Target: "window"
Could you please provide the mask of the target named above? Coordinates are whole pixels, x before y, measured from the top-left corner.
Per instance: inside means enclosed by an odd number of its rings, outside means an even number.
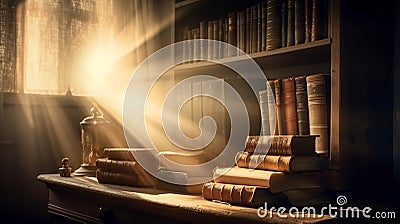
[[[75,95],[97,95],[106,85],[113,86],[123,89],[134,69],[137,64],[156,49],[154,45],[149,45],[148,40],[156,33],[152,25],[154,14],[152,13],[155,7],[153,1],[139,0],[128,1],[118,0],[29,0],[22,1],[9,0],[0,0],[0,92],[10,92],[52,94],[65,94],[69,87]]]

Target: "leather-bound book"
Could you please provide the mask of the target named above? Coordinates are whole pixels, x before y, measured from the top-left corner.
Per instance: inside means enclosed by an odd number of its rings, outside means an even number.
[[[292,135],[286,135],[264,136],[260,136],[256,135],[254,136],[249,136],[247,137],[244,151],[254,154],[258,154],[285,155],[315,155],[315,148],[316,136],[310,135],[306,136]]]
[[[283,99],[282,86],[282,80],[278,79],[274,81],[275,93],[276,110],[277,114],[276,119],[277,119],[278,129],[278,133],[281,135],[286,134],[285,117],[283,106],[282,97]]]
[[[287,41],[288,27],[288,0],[282,0],[282,4],[281,13],[282,13],[281,18],[281,36],[282,42],[281,46],[284,47],[288,46],[287,45]]]
[[[295,0],[295,45],[305,43],[305,0]]]
[[[208,52],[207,59],[209,60],[213,60],[214,46],[213,42],[211,41],[214,37],[214,28],[213,21],[208,21],[207,28],[208,28],[207,33],[208,39],[209,39],[207,47],[207,54]]]
[[[295,90],[296,96],[296,108],[297,112],[298,134],[300,135],[308,135],[310,134],[309,125],[309,116],[308,105],[307,88],[306,77],[304,76],[299,76],[295,78],[296,92]]]
[[[305,2],[305,43],[311,42],[311,35],[312,17],[312,0],[304,0]]]
[[[278,135],[279,133],[278,127],[277,110],[275,100],[275,89],[274,80],[269,80],[267,83],[267,87],[269,84],[271,91],[268,91],[267,89],[267,94],[269,114],[269,119],[270,131],[271,135]],[[273,123],[274,119],[276,121]]]
[[[290,77],[288,78],[282,79],[282,100],[284,113],[284,117],[286,129],[286,134],[291,135],[297,135],[298,133],[297,118],[296,106],[295,85],[295,81],[294,77]]]
[[[295,43],[295,0],[288,0],[288,7],[287,28],[287,46],[293,46]]]
[[[316,153],[329,153],[329,127],[330,115],[329,111],[330,100],[329,93],[330,87],[329,74],[317,74],[315,75],[307,76],[306,80],[307,84],[308,104],[309,108],[309,112],[310,134],[315,135],[319,135],[316,141]]]
[[[200,39],[204,39],[204,40],[208,38],[208,35],[207,22],[203,21],[201,21],[199,27],[200,35]],[[201,41],[200,44],[200,57],[203,58],[207,58],[207,44],[208,46],[207,42],[203,41]]]
[[[327,37],[327,22],[328,18],[327,13],[327,4],[326,0],[312,0],[312,15],[311,36],[311,41],[314,41],[322,39]]]
[[[228,16],[228,43],[234,46],[238,45],[237,44],[236,33],[237,32],[236,27],[237,29],[236,20],[236,12],[230,12]],[[236,56],[237,51],[231,48],[228,48],[228,57]]]

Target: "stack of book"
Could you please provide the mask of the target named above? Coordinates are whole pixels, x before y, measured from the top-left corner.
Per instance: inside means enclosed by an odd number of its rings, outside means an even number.
[[[96,164],[97,167],[96,176],[99,183],[114,184],[119,185],[123,185],[135,187],[152,187],[156,186],[156,179],[150,174],[137,162],[132,153],[134,151],[144,154],[150,160],[148,164],[154,164],[153,168],[155,171],[158,167],[158,162],[156,159],[156,150],[152,148],[131,149],[123,148],[105,148],[104,152],[105,158],[101,158],[97,159]]]
[[[181,170],[175,170],[171,167],[166,167],[165,159],[181,162],[195,162],[197,161],[192,161],[195,157],[179,153],[167,152],[163,152],[159,153],[155,148],[105,148],[104,152],[105,158],[101,158],[97,159],[96,164],[97,167],[96,176],[99,183],[121,185],[135,187],[145,187],[177,192],[200,194],[201,192],[201,185],[197,185],[185,186],[188,182],[188,173]],[[150,165],[146,166],[147,170],[144,169],[133,155],[139,156],[140,161]],[[163,180],[169,180],[167,182]]]
[[[193,27],[187,26],[183,28],[182,35],[176,39],[183,40],[201,39],[218,40],[230,44],[249,54],[277,49],[283,47],[307,43],[327,38],[328,18],[327,12],[328,7],[327,0],[268,0],[236,12],[230,12],[226,17],[208,21],[202,21],[197,25]],[[212,60],[239,55],[239,51],[230,51],[225,47],[213,41],[201,42],[199,45],[193,44],[184,45],[182,57],[188,60],[192,60],[200,57],[204,59]]]
[[[323,206],[330,202],[329,197],[324,193],[326,189],[335,189],[338,172],[325,170],[329,161],[324,157],[318,156],[315,152],[315,136],[278,135],[280,136],[248,136],[245,148],[243,152],[239,152],[236,157],[236,166],[229,168],[221,168],[217,167],[214,171],[214,182],[204,183],[202,194],[205,199],[222,201],[234,204],[249,206],[263,206],[266,201],[270,205],[278,205],[283,206],[287,205],[298,206]]]

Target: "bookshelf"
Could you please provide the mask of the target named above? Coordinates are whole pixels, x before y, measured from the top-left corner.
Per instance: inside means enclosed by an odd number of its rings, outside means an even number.
[[[251,53],[245,50],[256,62],[264,72],[268,80],[281,79],[294,76],[315,74],[320,73],[327,73],[331,74],[331,112],[332,116],[329,120],[330,126],[330,155],[331,161],[335,164],[340,162],[339,149],[338,117],[339,91],[338,81],[340,60],[336,56],[339,51],[339,41],[340,35],[338,32],[340,28],[338,22],[340,14],[340,2],[327,0],[327,8],[325,37],[324,38],[289,46],[283,46],[271,50],[267,49]],[[226,20],[231,12],[245,12],[262,2],[266,3],[266,1],[245,1],[223,2],[215,3],[211,1],[203,0],[188,0],[177,2],[174,9],[174,26],[175,42],[182,41],[182,33],[187,26],[190,29],[198,27],[200,22],[205,22],[215,20]],[[217,76],[231,72],[218,63],[223,63],[237,62],[243,59],[239,56],[231,56],[216,59],[217,63],[208,61],[199,61],[190,63],[186,63],[175,66],[174,71],[174,79],[178,81],[197,74],[207,74]],[[239,75],[234,74],[229,74],[230,78],[223,77],[228,83],[232,83],[228,79],[240,79]],[[251,130],[257,130],[261,126],[256,121],[250,124],[257,126]],[[249,119],[258,119],[259,117],[253,114]],[[247,107],[255,109],[256,105],[253,104]],[[214,4],[224,5],[227,7],[218,7]],[[249,96],[249,92],[246,92],[243,96]],[[258,9],[259,14],[262,9]],[[335,169],[339,167],[333,166]],[[254,100],[254,98],[248,100]]]
[[[392,128],[393,122],[391,112],[388,103],[393,99],[391,82],[393,78],[392,39],[392,23],[391,4],[379,5],[357,1],[328,0],[328,22],[327,37],[317,41],[302,44],[249,54],[263,70],[268,79],[276,79],[305,74],[330,73],[330,152],[329,156],[332,163],[332,167],[341,171],[346,184],[370,189],[374,187],[385,188],[379,183],[390,183],[392,177],[393,149]],[[214,20],[228,17],[228,13],[234,11],[242,11],[262,1],[221,1],[215,2],[204,0],[186,0],[175,4],[172,13],[174,23],[171,27],[174,37],[174,42],[182,41],[181,34],[184,26],[195,27],[202,21]],[[187,63],[175,66],[174,71],[175,81],[194,75],[210,71],[221,73],[226,71],[222,66],[212,62],[202,61],[193,63]],[[220,62],[240,61],[240,57],[219,58]],[[371,182],[371,178],[380,180]]]

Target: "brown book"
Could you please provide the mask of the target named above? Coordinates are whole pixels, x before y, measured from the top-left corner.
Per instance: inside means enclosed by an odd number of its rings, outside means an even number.
[[[104,171],[119,173],[128,174],[135,174],[135,170],[137,167],[137,163],[136,161],[132,161],[114,160],[105,158],[101,158],[96,160],[96,167],[99,168]]]
[[[207,59],[209,60],[213,60],[214,49],[214,45],[212,41],[212,40],[214,37],[214,28],[213,21],[208,21],[207,28],[208,28],[207,33],[208,39],[209,39],[207,47]]]
[[[306,43],[311,42],[311,33],[312,15],[312,0],[305,0],[305,41]]]
[[[282,47],[286,47],[287,45],[287,40],[288,34],[287,36],[288,28],[288,0],[282,0],[281,17],[281,45]]]
[[[207,22],[203,21],[201,21],[199,25],[199,31],[200,39],[204,39],[204,40],[208,38],[208,35]],[[207,42],[203,41],[201,41],[200,44],[200,57],[205,59],[206,57],[207,59]]]
[[[200,57],[200,45],[199,41],[194,41],[193,44],[193,58],[191,59],[195,60],[194,59],[198,60]],[[195,28],[191,30],[192,34],[192,36],[193,40],[197,40],[200,39],[200,32],[199,28]]]
[[[278,126],[277,126],[279,134],[282,135],[286,134],[285,117],[283,105],[283,101],[282,84],[282,80],[278,79],[274,81],[275,93],[276,113],[276,117]]]
[[[217,41],[218,41],[219,35],[219,20],[214,20],[213,23],[213,35],[212,39],[215,40],[216,40],[213,44],[213,59],[218,59],[220,58],[219,51],[219,45]]]
[[[291,77],[289,78],[282,79],[282,99],[284,114],[284,118],[286,129],[286,133],[284,134],[293,135],[297,135],[298,133],[297,118],[296,103],[295,86],[295,78]]]
[[[108,184],[112,184],[129,186],[136,187],[151,187],[155,186],[156,180],[154,177],[149,174],[129,174],[114,172],[105,171],[99,168],[98,168],[96,172],[96,176],[99,183]]]
[[[276,136],[247,136],[246,142],[245,151],[251,153],[260,154],[283,155],[294,155],[315,154],[315,148],[316,136],[307,136],[285,135],[278,135]],[[255,150],[257,146],[257,151]]]
[[[289,190],[307,188],[315,187],[319,187],[323,185],[322,180],[323,172],[315,172],[297,173],[295,174],[276,171],[260,170],[255,169],[241,168],[236,166],[229,168],[222,168],[218,167],[214,169],[213,173],[214,177],[214,182],[219,183],[239,184],[244,185],[251,185],[255,186],[266,187],[270,189],[272,193],[281,192]]]
[[[329,74],[318,74],[316,75],[309,76],[306,78],[307,86],[308,100],[309,112],[310,134],[315,135],[319,135],[316,141],[316,153],[329,153],[329,120],[330,122],[329,107],[330,104],[329,99],[329,78]]]
[[[257,51],[258,38],[257,37],[258,33],[257,28],[258,28],[257,15],[257,7],[256,5],[251,7],[251,26],[251,32],[250,36],[251,40],[251,49],[250,53],[256,53]]]
[[[324,157],[320,157],[316,155],[295,156],[289,155],[265,155],[259,154],[255,155],[247,152],[238,152],[236,156],[236,163],[238,167],[248,168],[252,168],[265,170],[287,172],[296,172],[315,171],[325,169],[327,166],[327,159]]]
[[[202,190],[202,195],[205,199],[210,200],[215,200],[225,202],[232,204],[247,206],[252,207],[257,207],[264,206],[264,203],[267,202],[269,206],[278,205],[282,206],[288,204],[288,200],[284,193],[273,193],[267,188],[253,186],[234,184],[220,183],[216,183],[210,182],[208,183],[204,183]]]
[[[326,38],[327,34],[327,4],[326,0],[312,0],[312,14],[311,35],[311,41],[314,41]]]
[[[296,110],[297,114],[298,132],[299,135],[308,135],[310,134],[309,125],[309,118],[308,103],[307,90],[306,77],[304,76],[300,76],[295,78],[295,83],[296,87],[295,91],[296,97]]]
[[[138,155],[142,155],[151,158],[156,158],[158,151],[156,148],[105,148],[104,151],[104,156],[109,159],[115,160],[136,161],[135,156],[134,158],[133,153],[137,154]]]
[[[251,8],[246,8],[245,13],[246,20],[245,25],[246,32],[245,36],[245,52],[249,54],[251,53],[251,48],[252,30],[252,13]]]
[[[230,12],[228,16],[228,43],[234,46],[238,45],[237,44],[236,34],[237,30],[236,19],[236,12]],[[236,56],[237,51],[232,48],[228,48],[228,57],[235,56]]]
[[[273,135],[277,135],[279,134],[278,125],[277,112],[277,108],[275,102],[275,89],[274,80],[271,80],[267,82],[267,94],[268,104],[269,114],[268,112],[269,117],[270,133]],[[268,90],[268,85],[270,86],[270,90]],[[275,122],[272,121],[276,120],[275,121]]]
[[[293,46],[295,43],[295,0],[288,0],[287,5],[287,16],[287,46]]]
[[[301,44],[305,42],[305,0],[295,0],[295,44]]]
[[[282,13],[281,8],[282,6],[281,1],[275,0],[269,0],[266,5],[267,9],[267,28],[266,26],[267,32],[266,41],[267,47],[266,45],[266,50],[273,50],[281,47],[282,46],[281,41],[282,41],[281,37],[282,33],[281,25],[282,19]]]
[[[182,50],[182,59],[185,60],[189,60],[189,46],[187,42],[186,41],[183,45]],[[182,40],[184,41],[189,39],[188,38],[189,27],[187,26],[183,28],[182,36]]]

